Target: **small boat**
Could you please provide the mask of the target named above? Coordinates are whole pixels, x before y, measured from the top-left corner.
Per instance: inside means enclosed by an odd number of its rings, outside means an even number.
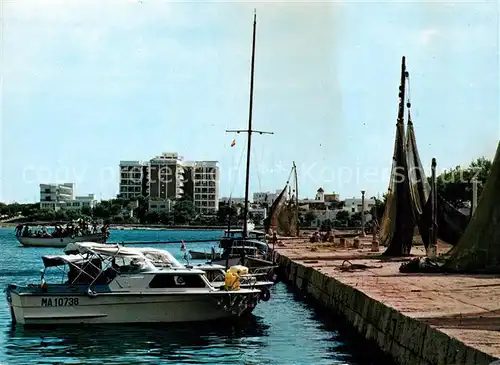
[[[204,270],[174,265],[161,267],[160,263],[165,261],[164,256],[154,249],[144,250],[117,245],[89,243],[71,243],[66,249],[64,255],[46,256],[42,257],[45,268],[42,272],[40,284],[31,284],[26,286],[8,285],[6,292],[13,322],[27,326],[32,325],[89,324],[161,323],[207,321],[241,316],[258,303],[261,293],[258,289],[236,288],[240,290],[216,288],[208,279]],[[65,274],[61,284],[48,284],[44,279],[47,269],[52,267],[62,269]]]
[[[199,251],[191,250],[188,251],[190,255],[193,260],[203,260],[216,259],[220,259],[221,257],[221,252],[216,252],[214,248],[212,246],[210,254],[209,252],[203,252]]]
[[[149,259],[156,267],[182,267],[199,269],[204,271],[208,279],[214,287],[219,288],[223,287],[225,283],[225,277],[226,273],[225,266],[211,263],[204,263],[192,265],[183,265],[168,251],[160,249],[148,248],[135,248]],[[239,274],[241,288],[257,289],[261,292],[259,300],[268,301],[270,297],[270,293],[269,289],[274,285],[274,282],[267,279],[267,272],[258,272],[249,274],[247,273]],[[230,267],[230,270],[237,267],[237,265]],[[250,309],[253,310],[254,306]]]
[[[19,224],[16,228],[16,237],[22,246],[41,247],[46,247],[65,248],[69,243],[80,242],[90,242],[105,243],[109,237],[109,232],[107,226],[97,228],[96,226],[83,230],[72,231],[73,227],[80,227],[80,222],[52,222],[50,223],[29,223]],[[32,227],[41,227],[34,233]],[[50,227],[54,227],[53,231],[49,231]]]
[[[79,242],[88,242],[88,241],[100,243],[105,243],[107,240],[107,235],[102,233],[96,233],[98,234],[85,235],[81,236],[63,237],[28,237],[16,236],[18,240],[23,246],[40,247],[48,247],[61,248],[66,246],[70,243]]]

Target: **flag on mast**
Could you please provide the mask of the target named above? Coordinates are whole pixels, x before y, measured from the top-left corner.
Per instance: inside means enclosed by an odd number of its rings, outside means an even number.
[[[236,143],[236,141],[234,138],[231,144],[231,147],[234,147]]]

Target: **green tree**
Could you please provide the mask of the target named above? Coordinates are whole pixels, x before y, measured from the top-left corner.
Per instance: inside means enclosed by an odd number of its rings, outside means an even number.
[[[109,205],[109,203],[105,201],[103,201],[96,205],[97,206],[93,209],[93,213],[94,217],[99,218],[105,219],[111,217]]]
[[[231,217],[231,222],[236,222],[238,216],[238,212],[236,207],[235,206],[224,203],[220,203],[219,205],[219,209],[217,213],[217,222],[220,224],[224,225],[228,223],[229,217]]]
[[[125,222],[125,220],[123,216],[121,215],[116,215],[111,218],[111,221],[116,224],[120,224]]]
[[[147,198],[143,196],[138,196],[136,199],[135,197],[133,201],[130,202],[137,201],[139,206],[135,209],[135,213],[138,219],[141,223],[146,223],[146,216],[148,212],[149,208],[149,203],[148,198]]]
[[[320,230],[323,231],[327,232],[332,230],[333,226],[333,222],[330,219],[326,219],[321,223]]]
[[[345,211],[346,210],[342,210],[338,212],[337,213],[336,215],[335,226],[340,227],[344,227],[348,225],[349,223],[349,212]]]
[[[188,223],[195,218],[196,214],[193,200],[189,197],[185,196],[175,201],[173,207],[173,214],[174,220],[176,224],[184,224]]]
[[[52,221],[56,219],[56,212],[52,210],[44,209],[40,209],[34,214],[32,218],[35,220],[42,221]]]
[[[446,200],[457,208],[461,208],[464,207],[466,202],[470,202],[472,199],[472,183],[475,178],[479,182],[478,187],[478,198],[481,196],[483,188],[491,168],[491,161],[483,157],[482,157],[472,162],[465,168],[458,166],[453,169],[446,171],[446,170],[437,177],[436,182],[436,188],[439,194]]]
[[[83,206],[81,210],[81,214],[86,215],[84,216],[92,217],[93,215],[92,209],[88,206]]]
[[[159,212],[151,211],[147,213],[144,218],[146,223],[151,224],[156,224],[160,222],[160,215],[157,213]]]

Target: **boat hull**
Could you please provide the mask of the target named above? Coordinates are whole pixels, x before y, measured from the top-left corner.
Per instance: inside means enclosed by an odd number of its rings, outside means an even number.
[[[216,254],[215,252],[215,258],[211,253],[205,252],[204,252],[189,250],[189,253],[192,259],[196,259],[197,260],[199,259],[204,260],[213,258],[218,259],[222,258],[221,257],[221,253],[217,252]]]
[[[100,293],[95,297],[91,297],[85,294],[67,295],[25,295],[14,292],[10,293],[11,312],[13,316],[13,322],[22,325],[87,324],[114,324],[200,322],[240,316],[247,312],[249,307],[255,306],[259,298],[259,292],[242,290],[238,293],[218,292],[161,294],[129,293]],[[229,305],[234,300],[233,306]]]
[[[82,236],[68,237],[49,238],[37,237],[30,237],[16,236],[21,245],[29,247],[53,247],[62,248],[66,247],[69,243],[80,242],[87,242],[106,243],[107,239],[107,235],[100,233],[96,234]]]

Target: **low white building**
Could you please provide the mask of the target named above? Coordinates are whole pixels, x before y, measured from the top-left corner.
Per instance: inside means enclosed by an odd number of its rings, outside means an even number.
[[[78,210],[82,209],[83,207],[94,208],[97,202],[94,194],[89,194],[85,196],[74,196],[74,191],[75,183],[65,183],[63,184],[40,184],[40,209],[47,209],[57,211],[61,209]]]
[[[267,209],[265,208],[257,207],[253,206],[255,207],[249,207],[248,211],[249,213],[253,218],[255,223],[258,224],[262,224],[265,219],[266,219],[267,215]]]
[[[253,193],[253,203],[258,204],[265,204],[270,205],[274,202],[281,192],[283,190],[279,189],[281,190],[276,190],[276,192],[275,193],[269,192],[257,192]]]
[[[315,211],[316,217],[314,221],[313,222],[313,226],[317,227],[321,227],[322,223],[327,220],[329,220],[333,223],[339,210],[331,210],[327,209],[323,211]]]
[[[171,211],[172,207],[172,202],[169,198],[165,200],[149,200],[149,204],[148,209],[151,212],[161,213],[162,212],[168,213]]]
[[[360,213],[363,211],[367,212],[371,210],[375,205],[375,199],[371,198],[365,198],[364,200],[364,204],[365,206],[363,210],[362,207],[362,199],[353,197],[354,198],[351,198],[345,199],[345,203],[342,209],[345,211],[349,212],[349,214]]]
[[[72,200],[61,202],[61,203],[60,207],[64,209],[75,210],[80,210],[85,207],[88,208],[92,209],[96,206],[97,202],[97,201],[94,194],[89,194],[85,196],[77,196]]]
[[[74,183],[65,183],[61,184],[40,184],[40,198],[41,208],[43,204],[44,205],[50,208],[50,207],[57,205],[52,203],[57,203],[63,201],[68,201],[73,200],[74,196]]]
[[[245,200],[244,198],[224,197],[223,197],[219,199],[219,201],[220,203],[229,204],[230,201],[233,204],[244,204]]]

